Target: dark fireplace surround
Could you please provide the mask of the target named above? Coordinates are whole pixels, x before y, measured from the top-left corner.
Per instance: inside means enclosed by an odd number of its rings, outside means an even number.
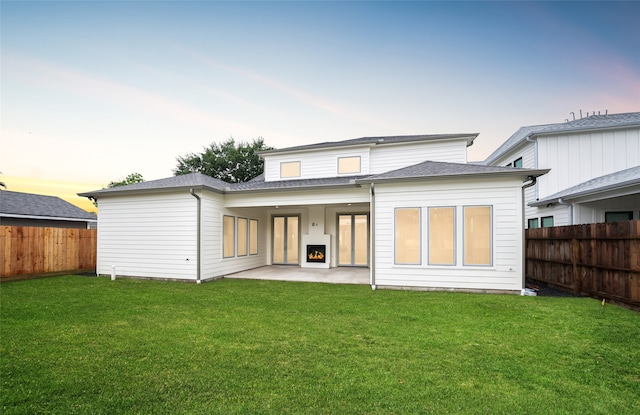
[[[312,263],[326,263],[326,245],[307,245],[307,262]]]

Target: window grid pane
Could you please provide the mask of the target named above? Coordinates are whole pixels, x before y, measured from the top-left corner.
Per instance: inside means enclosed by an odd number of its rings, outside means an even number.
[[[237,218],[237,256],[247,256],[247,244],[248,222],[246,218]]]
[[[252,218],[249,222],[249,255],[258,255],[258,221]]]
[[[448,265],[455,265],[455,207],[440,207],[438,208],[429,208],[429,264]]]
[[[296,177],[300,177],[301,173],[301,165],[299,160],[294,162],[282,162],[280,165],[280,178]]]
[[[421,249],[420,236],[420,208],[400,208],[395,210],[395,263],[400,264],[420,264],[420,253]]]
[[[360,173],[361,169],[361,160],[360,155],[356,157],[342,157],[338,158],[338,174],[356,173]]]
[[[491,265],[491,207],[487,206],[479,206],[477,207],[464,207],[464,265]]]
[[[232,216],[224,216],[223,221],[223,257],[227,258],[235,256],[235,218]]]

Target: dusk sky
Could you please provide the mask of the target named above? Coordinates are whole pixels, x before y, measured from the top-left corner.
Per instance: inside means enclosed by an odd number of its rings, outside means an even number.
[[[97,189],[136,171],[149,180],[171,176],[177,157],[231,137],[246,142],[262,136],[267,144],[279,148],[295,145],[370,136],[453,133],[480,133],[469,153],[469,160],[482,160],[522,125],[563,122],[574,114],[596,111],[614,113],[640,111],[640,2],[285,2],[25,1],[1,1],[1,115],[0,178],[10,190],[39,192],[23,185],[58,183],[70,194]]]

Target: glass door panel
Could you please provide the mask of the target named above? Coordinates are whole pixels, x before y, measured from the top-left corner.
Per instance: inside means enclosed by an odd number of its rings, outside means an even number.
[[[299,264],[299,218],[296,216],[277,216],[273,218],[273,256],[272,263],[277,264]]]
[[[368,266],[368,215],[362,215],[346,214],[338,216],[338,242],[339,246],[338,251],[338,266]]]
[[[354,215],[354,250],[353,265],[362,266],[366,266],[368,263],[368,219],[367,215]]]

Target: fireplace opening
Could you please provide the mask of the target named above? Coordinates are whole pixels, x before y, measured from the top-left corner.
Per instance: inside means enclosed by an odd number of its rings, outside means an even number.
[[[326,245],[307,245],[307,262],[320,263],[326,263]]]

